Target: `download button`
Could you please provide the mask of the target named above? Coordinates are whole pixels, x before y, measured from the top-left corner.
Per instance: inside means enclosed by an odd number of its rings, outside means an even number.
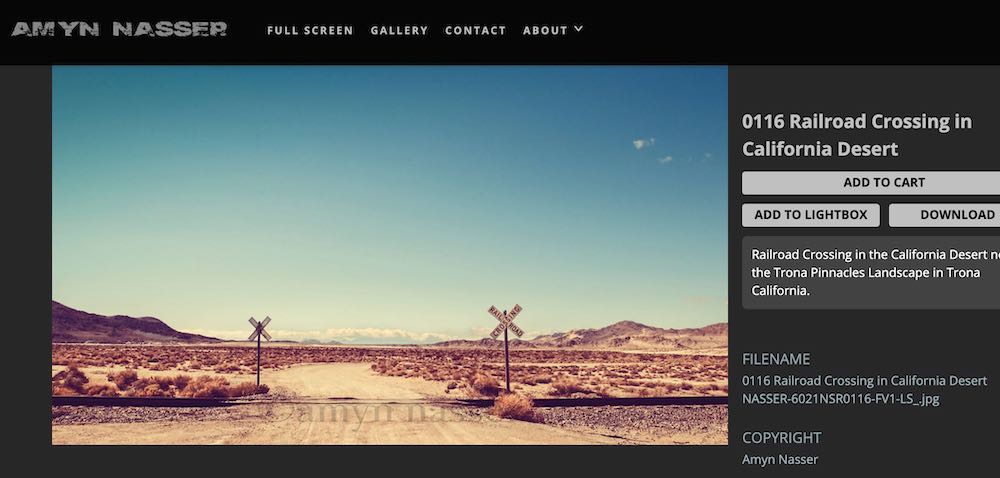
[[[1000,227],[1000,204],[906,204],[898,203],[889,205],[889,227]]]

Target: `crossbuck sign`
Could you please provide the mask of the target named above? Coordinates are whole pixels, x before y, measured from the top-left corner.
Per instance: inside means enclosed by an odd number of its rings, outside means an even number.
[[[500,323],[490,334],[491,338],[495,339],[508,328],[509,330],[519,337],[523,337],[523,332],[513,321],[523,309],[520,305],[516,304],[509,312],[498,310],[495,306],[491,306],[488,312],[496,318]]]
[[[504,336],[505,366],[506,388],[510,393],[510,368],[509,351],[508,330],[512,332],[518,337],[523,336],[523,332],[518,326],[513,323],[514,320],[523,309],[520,305],[516,304],[509,312],[505,310],[501,311],[492,305],[487,311],[492,315],[501,323],[490,333],[490,338],[497,339],[502,332]]]
[[[270,342],[271,338],[270,334],[263,329],[271,322],[271,318],[269,316],[260,322],[256,321],[252,316],[249,320],[250,324],[254,327],[254,332],[250,335],[248,340],[252,341],[257,340],[257,387],[260,388],[260,369],[261,347],[261,336]]]

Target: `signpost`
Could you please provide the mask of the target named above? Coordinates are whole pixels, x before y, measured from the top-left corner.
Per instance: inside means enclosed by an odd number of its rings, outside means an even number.
[[[509,352],[508,329],[520,338],[524,333],[513,321],[523,309],[520,305],[516,304],[509,312],[505,310],[501,311],[494,306],[489,307],[488,312],[496,318],[500,323],[490,334],[491,338],[496,339],[502,331],[504,338],[505,366],[506,390],[510,393],[510,369]]]
[[[268,315],[263,321],[257,322],[252,316],[249,320],[250,324],[255,328],[254,332],[250,335],[248,340],[252,341],[256,339],[257,343],[257,387],[260,388],[260,368],[261,346],[261,337],[263,336],[266,340],[270,341],[272,337],[270,335],[264,328],[271,322],[271,318]]]

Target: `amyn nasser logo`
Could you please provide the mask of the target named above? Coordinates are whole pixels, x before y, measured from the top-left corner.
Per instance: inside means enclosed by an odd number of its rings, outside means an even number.
[[[220,21],[160,21],[150,22],[146,21],[134,22],[129,21],[119,22],[110,22],[111,36],[118,37],[217,37],[226,36],[228,26],[226,22]],[[71,21],[24,21],[16,22],[9,36],[16,37],[100,37],[105,31],[99,22]]]

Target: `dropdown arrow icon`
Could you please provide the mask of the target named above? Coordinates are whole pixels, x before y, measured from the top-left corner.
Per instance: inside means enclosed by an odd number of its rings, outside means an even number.
[[[581,32],[583,28],[583,25],[574,25],[573,27],[576,31],[577,32]]]

